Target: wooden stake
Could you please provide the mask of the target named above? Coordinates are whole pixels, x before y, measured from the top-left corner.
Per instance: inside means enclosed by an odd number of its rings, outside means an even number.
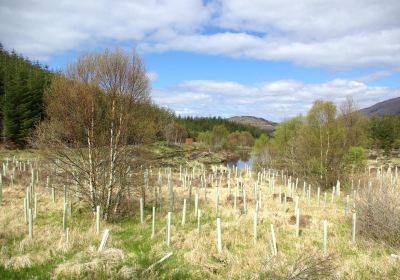
[[[67,219],[68,215],[67,210],[67,203],[64,203],[63,214],[63,229],[65,233],[67,226]]]
[[[275,234],[274,225],[272,224],[270,225],[271,231],[271,236],[273,255],[276,256],[277,254],[277,249],[276,238]]]
[[[217,218],[217,246],[218,252],[222,252],[222,240],[221,223],[221,219],[219,218]]]
[[[171,256],[174,254],[171,252],[169,253],[168,253],[162,258],[158,261],[154,263],[150,266],[144,271],[143,271],[142,275],[153,269],[156,265],[161,263],[163,262]]]
[[[201,229],[201,216],[202,214],[200,209],[198,210],[197,223],[198,232],[200,235]]]
[[[356,237],[356,213],[353,213],[352,226],[352,242],[355,243]]]
[[[168,212],[167,216],[167,220],[166,237],[166,242],[167,246],[170,246],[171,236],[171,224],[172,216],[172,212]]]
[[[328,227],[328,222],[325,220],[324,219],[323,226],[323,231],[324,229],[323,236],[323,251],[325,255],[327,252],[327,243]]]
[[[32,239],[33,239],[33,223],[32,210],[30,207],[28,210],[28,217],[29,233],[29,238]]]
[[[38,195],[39,194],[35,193],[34,200],[34,217],[33,217],[36,221],[38,210]]]
[[[142,225],[144,222],[144,200],[142,196],[140,199],[140,219]]]
[[[197,217],[198,213],[199,196],[197,192],[195,195],[195,217]]]
[[[98,206],[100,205],[96,206],[96,234],[98,235],[100,232],[100,206]]]
[[[66,233],[66,243],[68,246],[69,242],[69,228],[67,228],[66,231],[65,235]]]
[[[182,226],[184,226],[186,222],[186,200],[185,198],[183,202],[182,217]]]
[[[154,238],[155,234],[155,219],[156,209],[154,205],[152,208],[152,231],[151,238]]]
[[[53,186],[52,188],[52,200],[54,204],[55,202],[55,190]]]
[[[258,216],[257,211],[258,210],[254,211],[253,224],[253,239],[255,245],[257,242],[257,230]]]
[[[299,237],[300,235],[300,210],[298,207],[296,210],[296,237]]]
[[[103,234],[103,235],[100,245],[98,249],[99,252],[104,250],[106,246],[109,236],[109,231],[110,233],[109,229],[106,229]]]

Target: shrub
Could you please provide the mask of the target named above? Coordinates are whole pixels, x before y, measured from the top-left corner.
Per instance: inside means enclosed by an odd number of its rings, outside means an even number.
[[[335,255],[331,254],[327,255],[321,255],[313,251],[302,254],[297,259],[292,262],[284,259],[274,258],[267,259],[262,270],[259,274],[257,279],[271,279],[294,280],[306,280],[335,279],[334,275],[336,267],[335,260]]]
[[[369,187],[360,193],[360,197],[357,203],[357,212],[358,217],[357,221],[358,229],[361,235],[378,241],[382,241],[394,247],[400,247],[400,192],[389,184],[384,184],[381,187],[379,182],[370,188]]]

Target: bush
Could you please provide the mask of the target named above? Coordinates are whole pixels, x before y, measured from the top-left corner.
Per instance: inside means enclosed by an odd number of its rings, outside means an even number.
[[[336,258],[334,254],[325,255],[321,255],[315,252],[311,251],[309,252],[305,252],[295,260],[293,262],[286,259],[274,258],[267,259],[256,279],[271,279],[294,280],[307,280],[335,279],[335,271],[337,267],[335,262]]]
[[[346,167],[350,168],[354,171],[361,171],[365,166],[367,157],[365,151],[362,147],[350,147],[347,153],[345,154],[344,159],[344,163]]]
[[[357,203],[357,212],[358,217],[357,221],[358,229],[361,235],[377,241],[382,241],[393,247],[400,248],[400,192],[389,184],[384,184],[382,187],[378,181],[376,184],[360,193],[360,197]]]
[[[335,258],[332,254],[324,256],[316,254],[309,253],[301,256],[295,262],[289,269],[286,275],[286,280],[309,280],[316,279],[314,280],[325,279],[334,279],[334,274],[336,267],[334,263]]]

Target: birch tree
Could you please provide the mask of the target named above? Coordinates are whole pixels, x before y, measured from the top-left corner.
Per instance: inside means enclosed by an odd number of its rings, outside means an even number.
[[[86,55],[79,58],[76,63],[69,66],[67,72],[54,78],[50,87],[45,96],[47,119],[39,125],[36,136],[36,145],[45,152],[47,156],[57,167],[57,174],[80,189],[78,194],[88,203],[95,214],[97,204],[102,207],[104,219],[109,219],[113,213],[117,213],[122,199],[129,184],[130,161],[131,161],[130,145],[141,141],[141,136],[131,127],[135,122],[135,108],[141,104],[150,102],[149,91],[149,83],[144,66],[139,56],[135,53],[128,54],[118,49],[112,52],[108,51],[100,53]]]

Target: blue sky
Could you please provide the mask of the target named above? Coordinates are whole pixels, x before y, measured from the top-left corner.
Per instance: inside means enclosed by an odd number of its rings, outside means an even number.
[[[340,105],[349,95],[355,100],[359,107],[365,107],[386,99],[400,96],[400,1],[394,0],[373,1],[369,0],[282,1],[262,0],[217,0],[211,1],[189,0],[171,0],[167,1],[145,0],[122,1],[92,0],[85,1],[18,0],[0,2],[0,40],[7,49],[14,49],[55,69],[62,69],[83,53],[118,47],[129,50],[135,48],[144,58],[152,84],[152,98],[157,104],[170,108],[183,115],[218,115],[223,116],[252,115],[278,121],[307,111],[315,99],[331,100]]]

